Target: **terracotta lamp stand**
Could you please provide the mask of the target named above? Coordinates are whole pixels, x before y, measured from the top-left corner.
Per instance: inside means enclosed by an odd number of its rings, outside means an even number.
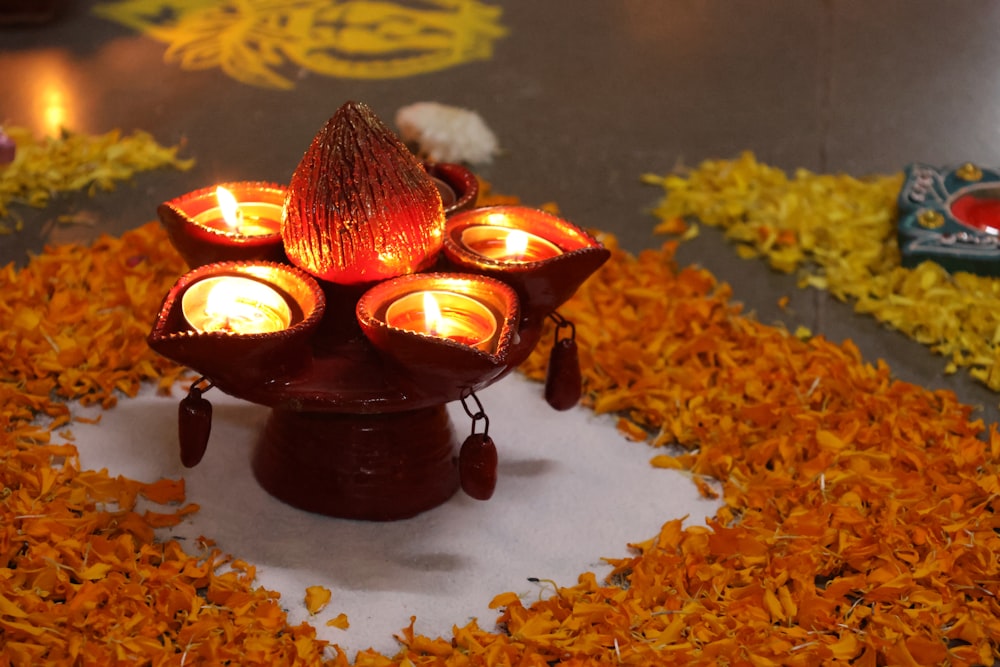
[[[351,519],[388,520],[409,518],[448,500],[460,488],[456,456],[459,444],[444,404],[407,411],[363,415],[273,410],[253,453],[252,464],[256,479],[269,493],[291,505],[308,511]]]
[[[270,494],[300,509],[337,517],[379,521],[404,519],[442,504],[460,488],[476,499],[489,499],[496,481],[497,457],[476,392],[501,379],[526,359],[539,341],[545,321],[610,254],[595,239],[562,219],[522,207],[475,208],[477,180],[460,165],[422,165],[365,106],[348,103],[320,130],[287,187],[266,183],[227,184],[258,218],[218,221],[214,190],[205,188],[160,205],[159,214],[172,242],[194,268],[178,280],[166,296],[148,340],[152,349],[203,374],[178,409],[181,458],[187,467],[198,464],[210,438],[211,404],[201,395],[211,388],[273,409],[253,452],[252,465],[257,480]],[[579,398],[579,372],[556,371],[552,407],[566,409]],[[460,446],[445,405],[461,400],[473,423]],[[526,247],[474,252],[489,234],[527,238]],[[577,363],[574,350],[555,366],[567,368]],[[267,228],[256,238],[239,230]]]

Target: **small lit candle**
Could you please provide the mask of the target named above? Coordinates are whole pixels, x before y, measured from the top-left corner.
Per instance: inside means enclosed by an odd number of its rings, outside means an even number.
[[[210,208],[194,216],[193,220],[198,224],[211,229],[229,234],[245,236],[265,236],[280,233],[281,205],[275,203],[254,201],[248,202],[238,202],[234,195],[224,187],[219,186],[216,190],[218,206]]]
[[[520,229],[496,225],[485,224],[469,226],[461,232],[461,243],[471,251],[486,258],[502,262],[525,263],[540,261],[562,254],[562,250],[556,245],[540,236]]]
[[[291,309],[285,297],[269,285],[253,279],[237,276],[215,276],[198,281],[187,289],[182,298],[182,311],[189,324],[196,330],[204,333],[221,332],[236,334],[261,334],[284,330],[290,326],[292,317]]]
[[[427,290],[409,293],[390,304],[385,315],[386,322],[389,326],[447,339],[479,349],[487,349],[497,329],[497,319],[491,310],[481,302],[469,296],[455,292],[442,290]]]

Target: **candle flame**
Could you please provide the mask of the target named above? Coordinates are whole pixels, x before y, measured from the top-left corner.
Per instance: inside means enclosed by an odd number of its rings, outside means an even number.
[[[233,304],[237,304],[240,298],[240,291],[238,287],[234,285],[229,281],[218,281],[207,294],[204,307],[205,314],[210,317],[226,321],[231,317],[235,309]]]
[[[425,322],[425,332],[432,335],[437,335],[441,326],[443,317],[437,301],[433,294],[425,292],[423,296],[423,306]]]
[[[225,222],[231,229],[237,229],[241,221],[241,216],[238,203],[234,195],[227,189],[219,185],[216,189],[216,195],[220,211]]]
[[[55,86],[51,86],[46,92],[46,98],[44,104],[44,116],[46,128],[49,135],[53,137],[58,137],[67,124],[68,111],[63,90],[59,87]]]
[[[237,333],[267,333],[282,330],[289,326],[291,319],[290,309],[277,292],[265,285],[244,279],[221,278],[213,284],[205,299],[204,314],[206,321],[203,328],[207,331],[227,331]]]
[[[506,254],[513,257],[521,256],[527,250],[528,244],[528,237],[526,233],[519,229],[511,229],[507,235],[506,240]]]

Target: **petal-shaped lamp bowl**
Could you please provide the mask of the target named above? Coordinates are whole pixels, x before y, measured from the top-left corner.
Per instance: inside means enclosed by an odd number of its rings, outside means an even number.
[[[459,269],[489,276],[514,286],[521,299],[521,310],[533,318],[547,314],[566,301],[586,279],[610,257],[610,252],[588,233],[565,220],[541,210],[519,206],[491,206],[472,209],[452,216],[447,220],[443,251],[448,261]],[[540,238],[557,247],[560,252],[553,256],[535,261],[507,261],[477,253],[463,241],[463,234],[469,229],[477,226],[524,231]]]
[[[435,181],[441,194],[445,215],[449,216],[473,208],[478,200],[479,188],[478,180],[473,172],[464,166],[456,163],[424,163],[427,172]]]
[[[358,301],[356,312],[362,331],[375,348],[397,362],[409,375],[421,378],[424,383],[430,377],[461,390],[475,390],[486,385],[508,369],[508,356],[517,335],[519,308],[517,295],[508,285],[484,276],[455,274],[430,273],[408,275],[380,283],[368,290]],[[461,295],[486,308],[492,321],[487,335],[478,345],[459,342],[439,336],[395,326],[389,316],[395,304],[402,304],[422,292]]]
[[[268,383],[297,373],[310,358],[308,341],[320,323],[325,310],[324,294],[316,281],[302,271],[284,264],[261,262],[223,262],[201,266],[182,276],[167,294],[148,339],[150,347],[164,356],[189,367],[210,378],[223,390],[239,395],[241,386],[250,383]],[[183,312],[184,294],[205,279],[228,276],[250,279],[266,285],[283,297],[289,309],[290,319],[287,328],[267,333],[234,334],[222,331],[199,331],[192,326]]]
[[[251,236],[230,233],[195,222],[197,217],[217,207],[216,187],[212,186],[191,192],[161,204],[157,210],[158,216],[172,244],[192,268],[215,262],[228,261],[264,261],[283,262],[286,260],[279,228],[274,233]],[[287,192],[283,186],[264,182],[236,182],[220,184],[231,191],[239,202],[259,202],[276,208],[279,215]],[[280,216],[275,222],[280,225]]]

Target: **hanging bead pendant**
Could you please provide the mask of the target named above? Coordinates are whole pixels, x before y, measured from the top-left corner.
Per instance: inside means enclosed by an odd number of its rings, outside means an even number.
[[[545,399],[554,409],[562,411],[572,408],[579,402],[582,392],[582,379],[577,344],[575,340],[575,328],[573,323],[552,312],[552,316],[556,321],[555,342],[551,350],[544,391]],[[560,332],[569,329],[569,337],[560,338]]]
[[[210,384],[203,390],[197,386],[201,379],[191,387],[187,396],[180,402],[178,414],[178,430],[181,462],[186,468],[195,467],[201,460],[206,450],[211,430],[212,414],[212,404],[201,395],[210,388]]]
[[[494,441],[485,433],[473,434],[466,438],[460,450],[459,457],[459,465],[460,481],[463,491],[471,497],[478,500],[487,500],[494,494],[497,478],[498,456]]]

